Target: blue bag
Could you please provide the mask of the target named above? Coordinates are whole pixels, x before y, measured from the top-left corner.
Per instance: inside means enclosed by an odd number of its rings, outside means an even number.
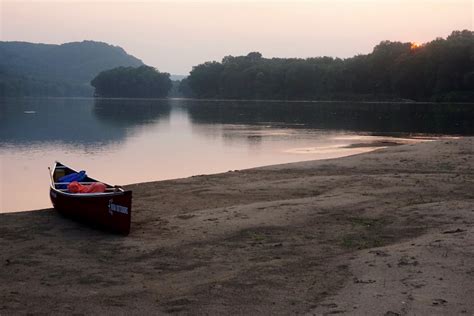
[[[75,181],[80,182],[86,178],[87,176],[85,171],[83,170],[82,170],[78,173],[73,173],[59,178],[57,182],[65,183],[69,183]],[[67,184],[60,184],[62,185],[57,185],[57,188],[60,189],[65,189],[67,188]]]

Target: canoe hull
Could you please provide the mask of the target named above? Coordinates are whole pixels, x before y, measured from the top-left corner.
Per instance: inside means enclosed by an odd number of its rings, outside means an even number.
[[[61,192],[56,190],[50,189],[50,196],[53,206],[57,211],[65,216],[87,224],[93,226],[107,230],[116,233],[128,235],[130,231],[132,204],[132,191],[126,191],[105,195],[87,196],[82,196],[79,194],[70,194]]]
[[[128,235],[130,231],[130,227],[132,208],[132,191],[126,191],[111,195],[95,196],[73,196],[50,189],[50,195],[54,208],[63,215],[78,221],[119,234]]]

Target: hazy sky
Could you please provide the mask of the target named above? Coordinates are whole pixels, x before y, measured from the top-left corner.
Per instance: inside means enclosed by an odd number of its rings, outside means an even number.
[[[370,52],[374,46],[382,40],[393,40],[425,42],[437,37],[445,37],[456,29],[473,29],[473,0],[295,0],[291,1],[249,0],[192,1],[188,0],[162,1],[113,1],[109,0],[95,1],[42,1],[0,0],[0,40],[52,43],[61,43],[86,39],[101,41],[120,46],[146,63],[173,74],[187,74],[192,66],[210,60],[221,60],[223,56],[246,54],[251,51],[259,51],[266,57],[305,57],[325,55],[343,57]]]

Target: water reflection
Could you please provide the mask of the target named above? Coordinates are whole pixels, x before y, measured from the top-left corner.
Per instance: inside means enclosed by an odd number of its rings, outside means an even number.
[[[342,102],[338,103],[238,102],[229,102],[178,100],[83,99],[26,99],[0,99],[0,143],[17,144],[39,142],[60,142],[72,144],[103,145],[122,141],[133,134],[135,129],[142,129],[153,125],[169,123],[171,111],[179,111],[182,116],[188,117],[195,132],[210,137],[212,133],[219,133],[214,137],[237,138],[247,139],[248,143],[259,143],[262,137],[269,136],[266,131],[270,129],[303,129],[336,130],[366,132],[376,135],[401,134],[474,135],[474,105],[425,104],[355,103]],[[218,125],[223,126],[222,130],[214,128]]]
[[[306,128],[326,130],[339,130],[365,132],[369,132],[375,135],[412,134],[467,135],[474,135],[474,125],[470,123],[474,118],[474,104],[442,104],[420,103],[360,103],[338,102],[237,102],[196,101],[187,103],[186,107],[194,124],[208,123],[266,125],[294,128]]]
[[[116,99],[96,99],[94,102],[93,114],[99,121],[105,125],[109,125],[121,130],[138,126],[153,124],[159,120],[162,121],[169,120],[169,117],[171,109],[171,103],[167,100],[146,100]]]
[[[14,99],[0,99],[0,145],[31,146],[35,143],[52,143],[57,142],[73,146],[102,147],[122,142],[133,134],[135,129],[154,124],[160,120],[166,121],[169,117],[170,111],[170,102],[131,100],[71,99],[28,98]]]

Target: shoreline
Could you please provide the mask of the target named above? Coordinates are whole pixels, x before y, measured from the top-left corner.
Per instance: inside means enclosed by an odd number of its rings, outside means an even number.
[[[334,136],[332,141],[343,141],[343,143],[333,145],[310,147],[295,147],[282,150],[281,153],[286,154],[293,154],[293,158],[283,159],[279,162],[267,163],[260,162],[246,163],[230,164],[222,166],[216,170],[197,170],[184,174],[173,175],[169,174],[158,179],[152,177],[148,179],[134,179],[134,182],[128,182],[105,181],[108,183],[118,184],[124,186],[141,183],[181,179],[198,175],[210,175],[224,173],[235,168],[240,170],[263,167],[276,163],[291,163],[311,160],[334,159],[368,152],[389,146],[428,141],[439,139],[451,139],[451,136],[444,136],[409,137],[379,136],[363,135],[361,134],[356,136]],[[26,191],[42,187],[43,191],[38,191],[34,199],[31,195],[28,201],[16,201],[6,198],[0,206],[0,214],[30,211],[52,207],[47,189],[49,188],[49,179],[45,179],[43,183],[38,183],[34,188],[30,187],[23,187]],[[4,196],[17,192],[17,188],[7,187],[4,192]],[[102,175],[98,178],[102,180],[107,176]],[[324,156],[324,158],[314,156],[316,155]],[[42,200],[37,200],[39,195]],[[16,205],[15,202],[22,202]],[[137,177],[136,173],[133,177]]]
[[[83,96],[10,96],[8,97],[1,97],[1,99],[70,99],[115,100],[124,100],[175,101],[185,101],[208,102],[240,102],[238,103],[246,102],[250,103],[251,102],[259,103],[263,102],[270,103],[344,103],[367,104],[414,104],[451,105],[474,105],[474,101],[461,102],[459,101],[420,101],[403,99],[401,100],[393,99],[395,100],[386,99],[388,100],[372,100],[342,99],[337,99],[333,100],[329,99],[308,100],[290,99],[236,99],[204,98],[175,97],[157,98],[138,98],[116,97],[105,97]]]
[[[296,313],[419,314],[474,314],[474,267],[471,262],[474,250],[474,138],[466,137],[390,147],[348,157],[276,165],[203,176],[127,185],[134,191],[132,229],[129,237],[114,236],[81,225],[59,216],[51,209],[0,214],[0,314],[33,312],[62,313],[211,313],[292,314]]]

